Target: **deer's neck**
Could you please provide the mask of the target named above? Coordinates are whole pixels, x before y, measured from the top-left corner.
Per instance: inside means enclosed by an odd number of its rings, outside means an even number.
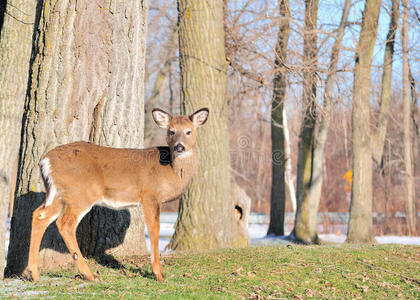
[[[188,152],[182,153],[183,154],[177,156],[173,156],[172,163],[172,168],[176,175],[179,179],[182,186],[185,187],[188,183],[190,180],[194,172],[196,167],[197,161],[196,153],[194,149],[192,149]]]

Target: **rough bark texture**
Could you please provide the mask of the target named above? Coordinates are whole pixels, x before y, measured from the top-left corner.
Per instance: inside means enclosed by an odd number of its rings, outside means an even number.
[[[247,194],[244,189],[242,189],[233,179],[231,182],[231,197],[234,201],[234,205],[235,209],[234,213],[235,217],[235,221],[239,223],[241,231],[241,234],[244,238],[249,239],[248,225],[248,221],[250,213],[251,205],[251,198]]]
[[[272,103],[271,122],[272,156],[272,180],[271,193],[270,216],[270,222],[267,234],[284,235],[284,225],[286,194],[285,189],[285,147],[283,121],[283,114],[287,80],[287,70],[283,67],[286,61],[288,43],[290,28],[290,9],[288,0],[280,0],[280,20],[278,36],[275,52],[275,67],[273,95]]]
[[[381,0],[366,0],[365,9],[363,15],[362,27],[356,51],[355,65],[354,70],[353,97],[352,122],[353,172],[352,191],[347,238],[347,242],[356,243],[367,243],[373,241],[372,222],[372,156],[370,126],[370,97],[371,65],[374,47],[377,35],[378,25],[378,20]]]
[[[13,175],[15,162],[18,156],[20,139],[20,134],[25,97],[27,89],[27,84],[32,44],[32,40],[36,11],[36,1],[20,0],[15,0],[4,4],[3,20],[0,35],[0,85],[2,88],[0,90],[0,246],[0,280],[3,276],[5,264],[5,251],[6,221],[9,203],[14,192],[13,188],[15,184]]]
[[[316,84],[317,38],[317,22],[318,0],[305,0],[305,17],[304,40],[304,49],[303,60],[304,64],[303,85],[303,95],[304,115],[300,132],[299,150],[298,154],[297,187],[297,208],[295,222],[295,226],[293,232],[296,240],[305,243],[312,243],[316,241],[316,234],[310,233],[308,225],[309,215],[311,208],[309,202],[309,190],[312,181],[313,161],[314,139],[316,120]]]
[[[151,97],[147,99],[145,113],[145,134],[144,134],[146,142],[151,139],[151,135],[153,127],[156,126],[152,116],[151,112],[158,102],[161,91],[164,83],[170,71],[171,66],[176,52],[177,47],[175,45],[178,39],[178,27],[176,26],[172,32],[172,34],[169,38],[167,45],[168,50],[162,66],[157,75],[153,86],[152,91]]]
[[[174,250],[195,250],[248,245],[249,239],[241,234],[241,224],[234,219],[235,212],[234,201],[231,197],[228,115],[228,107],[226,99],[226,70],[227,66],[224,47],[223,10],[223,1],[219,0],[206,1],[202,0],[178,0],[179,24],[179,40],[181,83],[181,109],[183,113],[189,114],[202,107],[208,107],[210,111],[209,119],[205,125],[199,129],[197,142],[199,153],[199,164],[191,183],[180,203],[178,218],[175,227],[175,233],[170,242],[169,247]]]
[[[399,0],[392,0],[392,8],[391,19],[387,36],[387,39],[385,47],[385,52],[382,77],[381,92],[380,107],[375,130],[372,137],[372,154],[373,158],[377,163],[381,162],[384,146],[387,127],[390,103],[391,95],[392,64],[393,63],[394,47],[396,34],[398,26],[399,14]]]
[[[47,151],[58,145],[78,140],[88,140],[98,144],[119,147],[142,147],[144,114],[143,98],[146,18],[147,14],[147,1],[132,1],[118,2],[98,1],[48,0],[43,3],[40,20],[34,46],[29,91],[26,101],[22,133],[20,164],[18,175],[17,196],[12,224],[7,269],[7,275],[20,274],[26,265],[28,252],[32,211],[41,204],[44,198],[43,188],[39,173],[38,162]],[[145,245],[143,223],[138,210],[113,211],[103,208],[94,208],[91,214],[85,217],[78,229],[79,243],[85,255],[93,255],[103,258],[106,250],[111,250],[120,254],[145,253]],[[70,255],[63,255],[67,250],[54,224],[45,233],[40,254],[41,266],[45,268],[52,267],[70,260]]]
[[[342,17],[336,34],[335,41],[332,48],[327,78],[325,83],[323,112],[320,114],[319,129],[315,141],[313,157],[313,167],[311,184],[309,188],[308,208],[308,218],[300,220],[307,222],[306,225],[308,235],[314,243],[317,239],[317,235],[316,230],[318,210],[321,197],[323,179],[324,155],[324,151],[329,129],[332,107],[332,100],[334,85],[336,77],[340,50],[341,45],[351,4],[351,0],[346,0],[344,6]]]
[[[403,25],[401,33],[403,62],[403,133],[404,147],[404,166],[405,170],[404,174],[405,180],[406,222],[409,235],[416,235],[416,222],[415,195],[414,174],[413,170],[412,141],[411,135],[412,131],[411,104],[410,97],[411,92],[410,85],[408,55],[408,20],[409,0],[402,0],[403,10],[403,18],[402,16]]]

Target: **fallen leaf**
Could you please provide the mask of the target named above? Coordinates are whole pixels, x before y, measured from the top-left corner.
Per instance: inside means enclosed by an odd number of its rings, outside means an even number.
[[[252,277],[256,276],[256,272],[252,271],[248,271],[250,272],[247,272],[247,276]]]
[[[231,273],[234,275],[241,275],[239,274],[243,271],[243,267],[242,266],[238,268]]]

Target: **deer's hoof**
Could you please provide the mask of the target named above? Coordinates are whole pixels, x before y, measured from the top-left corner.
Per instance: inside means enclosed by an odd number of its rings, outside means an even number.
[[[165,280],[163,275],[160,271],[160,273],[156,274],[155,275],[157,281],[161,282],[165,282]]]
[[[36,270],[27,269],[24,273],[24,277],[34,282],[38,282],[40,280],[40,276],[38,271]]]

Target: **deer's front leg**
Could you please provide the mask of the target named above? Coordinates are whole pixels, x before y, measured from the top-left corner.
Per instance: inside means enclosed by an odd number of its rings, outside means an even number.
[[[159,253],[159,249],[158,242],[159,244],[160,221],[160,203],[153,198],[149,198],[143,200],[143,207],[144,215],[147,227],[152,249],[151,253],[152,269],[155,276],[158,281],[163,281],[164,279],[161,268],[160,261]]]

